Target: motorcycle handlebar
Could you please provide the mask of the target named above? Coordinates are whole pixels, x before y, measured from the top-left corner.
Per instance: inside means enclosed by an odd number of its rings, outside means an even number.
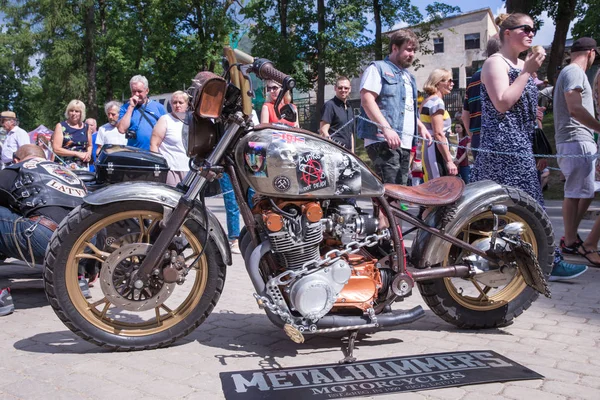
[[[295,79],[284,73],[276,69],[270,61],[265,59],[258,58],[254,61],[252,69],[254,73],[260,78],[264,80],[272,80],[279,83],[286,89],[293,89],[296,84]]]

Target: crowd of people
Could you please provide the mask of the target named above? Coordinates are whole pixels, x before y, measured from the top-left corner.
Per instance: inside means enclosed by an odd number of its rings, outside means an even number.
[[[440,176],[457,175],[467,183],[488,180],[522,189],[543,206],[542,183],[547,164],[545,159],[534,158],[533,141],[545,109],[537,104],[542,82],[535,75],[545,59],[544,48],[531,46],[536,31],[531,17],[516,13],[497,17],[499,34],[488,41],[487,60],[468,82],[462,113],[458,118],[451,118],[443,100],[455,87],[451,72],[442,68],[433,69],[422,89],[426,96],[420,101],[415,78],[408,70],[413,64],[419,43],[417,36],[409,29],[398,30],[390,36],[389,53],[384,59],[370,63],[362,75],[360,86],[360,117],[355,125],[356,116],[348,101],[351,91],[351,81],[342,75],[334,83],[335,96],[325,103],[320,115],[319,134],[354,152],[356,147],[354,134],[361,139],[375,171],[385,183],[418,185]],[[57,123],[50,141],[41,140],[31,146],[29,135],[18,126],[17,116],[11,111],[2,111],[0,118],[7,135],[1,154],[1,163],[6,167],[0,176],[0,187],[10,193],[26,165],[35,165],[42,173],[47,162],[58,161],[67,169],[89,169],[104,145],[111,144],[131,146],[163,154],[170,168],[166,183],[175,187],[189,171],[189,161],[182,140],[182,131],[189,105],[189,96],[180,90],[171,95],[172,111],[168,114],[162,104],[149,98],[149,86],[146,77],[136,75],[130,79],[131,98],[124,104],[114,101],[106,103],[104,109],[108,122],[96,131],[96,120],[86,117],[85,103],[73,99],[66,107],[65,120]],[[569,264],[563,260],[562,253],[581,255],[591,265],[600,267],[600,254],[597,247],[600,236],[600,218],[584,241],[578,234],[578,227],[595,194],[596,154],[598,149],[593,132],[600,132],[600,124],[595,117],[594,101],[600,109],[598,77],[592,88],[585,74],[597,56],[596,43],[592,38],[580,38],[573,43],[569,65],[562,69],[554,87],[554,117],[558,162],[565,179],[565,197],[563,211],[565,234],[556,248],[554,268],[550,280],[571,279],[584,273],[588,266]],[[60,205],[24,207],[20,215],[10,215],[11,224],[1,228],[20,233],[36,231],[49,237],[52,228],[81,198],[66,203],[59,193],[51,193]],[[220,181],[226,204],[228,235],[232,251],[239,253],[239,208],[233,193],[230,179],[226,173]],[[295,121],[278,117],[274,107],[283,87],[276,81],[265,81],[265,102],[260,111],[260,123],[281,124],[295,128],[299,127],[297,111]],[[21,250],[30,248],[29,261],[38,264],[43,256],[42,245],[32,245],[32,238],[18,242],[16,249],[0,241],[0,251],[7,256],[27,259]],[[295,110],[290,94],[286,93],[278,110],[289,104]],[[0,294],[0,315],[7,293],[3,290]],[[449,143],[455,135],[458,148]],[[526,51],[525,59],[518,58]]]
[[[357,135],[365,140],[366,151],[376,171],[385,183],[406,184],[410,173],[414,184],[441,176],[459,174],[465,183],[488,180],[522,189],[543,206],[542,183],[547,164],[546,160],[534,158],[533,141],[544,110],[538,106],[539,79],[536,74],[545,59],[545,50],[537,45],[532,48],[532,40],[536,33],[532,19],[523,13],[498,16],[499,34],[488,41],[487,59],[468,84],[461,120],[453,123],[442,98],[451,91],[453,86],[452,74],[446,69],[434,69],[423,87],[426,96],[418,106],[416,81],[406,68],[411,67],[419,39],[409,30],[399,30],[390,37],[390,51],[385,60],[372,62],[364,72],[360,86],[362,120],[357,123]],[[571,279],[584,273],[588,266],[565,263],[561,253],[575,254],[585,257],[589,265],[600,266],[600,257],[597,246],[600,235],[600,218],[584,242],[577,234],[577,229],[594,196],[595,163],[597,148],[593,132],[599,132],[600,124],[594,117],[593,92],[598,92],[598,85],[592,91],[585,73],[596,57],[596,42],[590,38],[581,38],[572,44],[570,64],[561,71],[554,90],[556,142],[560,168],[565,178],[565,201],[563,209],[565,236],[556,248],[554,266],[550,281]],[[458,152],[452,153],[448,145],[453,130],[457,136]],[[474,166],[469,167],[469,152],[474,160]],[[529,50],[524,60],[518,57]]]

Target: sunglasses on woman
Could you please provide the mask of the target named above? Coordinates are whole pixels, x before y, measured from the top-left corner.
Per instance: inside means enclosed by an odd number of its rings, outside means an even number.
[[[523,32],[527,34],[533,33],[535,37],[537,31],[536,29],[530,26],[525,24],[526,25],[521,25],[513,27],[507,28],[509,30],[523,29]]]
[[[267,92],[276,91],[280,89],[280,87],[276,86],[267,86],[266,90]]]

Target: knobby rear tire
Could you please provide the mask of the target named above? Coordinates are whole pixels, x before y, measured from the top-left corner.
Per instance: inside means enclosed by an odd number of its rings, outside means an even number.
[[[514,290],[505,290],[505,293],[500,293],[496,302],[478,304],[470,299],[464,297],[454,289],[451,278],[447,278],[418,282],[419,290],[426,303],[434,313],[446,321],[462,329],[480,329],[501,327],[511,324],[515,318],[528,309],[540,294],[525,283],[519,272],[510,284]],[[547,215],[540,205],[530,196],[524,192],[513,188],[506,188],[509,196],[515,204],[508,207],[508,215],[512,215],[524,221],[526,232],[530,230],[535,238],[538,260],[545,277],[549,276],[552,269],[554,258],[554,236],[551,223]],[[465,225],[481,217],[481,213],[472,217]],[[445,258],[446,260],[456,249],[453,245]]]

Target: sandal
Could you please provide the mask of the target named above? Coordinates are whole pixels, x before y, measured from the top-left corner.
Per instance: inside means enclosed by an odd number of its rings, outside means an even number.
[[[596,263],[591,260],[587,255],[595,253],[600,254],[597,250],[590,250],[588,251],[582,243],[578,247],[577,254],[585,258],[589,263],[588,265],[591,266],[596,267],[600,267],[600,263]],[[583,250],[583,254],[580,250],[579,249]]]
[[[575,255],[580,254],[578,250],[578,249],[583,243],[583,241],[579,235],[577,233],[577,238],[575,242],[569,246],[566,245],[564,236],[561,238],[560,243],[560,248],[562,253],[567,254]],[[588,254],[590,253],[585,253]]]

